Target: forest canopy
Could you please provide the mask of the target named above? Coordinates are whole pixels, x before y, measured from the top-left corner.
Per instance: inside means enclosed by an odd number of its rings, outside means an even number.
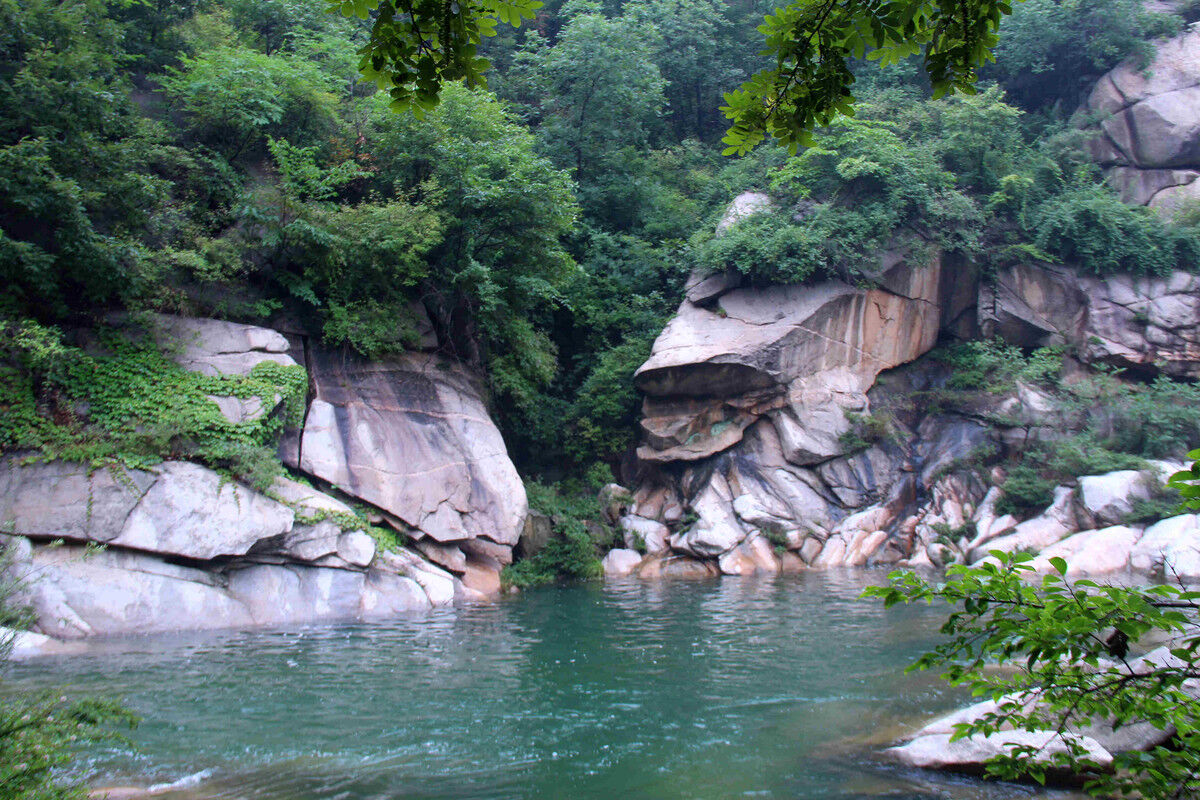
[[[1158,273],[1197,262],[1196,228],[1186,215],[1171,223],[1120,202],[1087,156],[1069,116],[1088,85],[1123,58],[1146,59],[1149,38],[1180,28],[1181,17],[1143,12],[1136,0],[1029,0],[1014,7],[992,61],[978,68],[979,94],[937,97],[921,55],[880,70],[875,60],[844,53],[859,110],[814,132],[794,157],[781,148],[759,148],[740,159],[723,158],[723,93],[779,62],[762,51],[761,23],[774,6],[753,0],[586,0],[458,8],[499,23],[460,31],[486,92],[427,65],[441,28],[412,53],[411,113],[399,113],[383,49],[406,46],[393,5],[353,4],[331,15],[319,0],[194,0],[180,3],[0,0],[4,55],[0,83],[0,310],[9,329],[26,331],[7,357],[9,406],[48,415],[65,400],[56,354],[117,311],[186,313],[268,324],[285,318],[336,346],[376,359],[414,347],[428,324],[440,350],[481,370],[512,455],[526,475],[579,475],[599,461],[616,469],[635,443],[640,397],[630,378],[678,302],[689,271],[733,269],[758,284],[838,277],[868,281],[874,251],[893,238],[959,253],[990,268],[1028,258],[1072,264],[1088,271]],[[717,239],[714,224],[733,195],[749,189],[771,192],[775,208]],[[0,446],[36,443],[47,429],[28,423]],[[913,25],[939,25],[936,7],[920,4]],[[167,439],[119,444],[161,456]],[[884,19],[903,4],[867,4]],[[267,456],[231,459],[259,470]],[[793,23],[823,5],[803,2]],[[362,77],[364,53],[376,73]]]

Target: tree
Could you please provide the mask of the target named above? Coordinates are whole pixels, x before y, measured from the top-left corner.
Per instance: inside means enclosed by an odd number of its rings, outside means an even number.
[[[1031,777],[1043,783],[1049,770],[1059,768],[1087,776],[1087,790],[1098,796],[1172,800],[1200,796],[1200,660],[1200,592],[1173,585],[1137,587],[1106,586],[1087,580],[1066,581],[1067,564],[1060,558],[1050,559],[1055,571],[1036,582],[1031,579],[1030,555],[994,552],[992,564],[950,567],[944,583],[933,583],[910,572],[892,573],[889,586],[869,588],[864,595],[884,600],[886,605],[911,602],[942,602],[954,609],[940,631],[950,638],[916,661],[910,669],[940,669],[945,680],[998,703],[995,711],[956,726],[954,738],[992,734],[1005,729],[1062,733],[1066,751],[1050,755],[1032,746],[1017,746],[988,763],[988,774],[1005,779]],[[1111,772],[1092,762],[1080,741],[1069,733],[1092,724],[1119,728],[1139,723],[1159,732],[1163,745],[1115,754]],[[1130,655],[1131,646],[1155,636],[1165,636],[1169,644],[1142,659]],[[1198,464],[1190,480],[1200,479]],[[1008,669],[995,670],[996,661]]]
[[[529,34],[527,46],[517,55],[511,72],[528,87],[537,86],[536,109],[530,116],[538,122],[538,132],[545,149],[559,167],[570,170],[579,186],[582,204],[592,217],[620,218],[620,211],[629,208],[630,172],[638,160],[631,153],[644,149],[650,132],[665,105],[664,82],[651,55],[657,34],[631,17],[605,18],[593,3],[576,0],[564,9],[572,18],[561,30],[553,48],[534,32]]]
[[[86,302],[101,304],[138,295],[154,275],[140,234],[165,195],[164,183],[146,172],[158,144],[148,125],[134,110],[118,55],[121,30],[106,14],[106,4],[97,0],[0,0],[0,279],[5,287],[0,314],[30,314],[43,319],[66,315]]]
[[[488,366],[488,377],[505,407],[533,410],[537,388],[549,382],[555,371],[554,348],[538,320],[560,301],[559,287],[577,268],[562,242],[575,226],[578,211],[569,177],[536,152],[534,135],[514,121],[502,103],[488,95],[472,94],[460,86],[447,86],[443,94],[444,102],[423,121],[388,112],[385,99],[376,107],[367,133],[374,171],[374,188],[384,198],[397,191],[421,194],[425,187],[438,186],[438,201],[433,207],[445,222],[441,240],[428,254],[430,280],[421,283],[420,294],[464,362]]]
[[[1002,17],[1012,11],[1008,0],[797,0],[770,13],[760,28],[775,65],[757,73],[739,89],[725,96],[724,114],[733,122],[725,138],[728,153],[744,154],[770,134],[793,150],[809,142],[812,129],[829,124],[837,114],[853,114],[851,59],[878,59],[885,66],[921,53],[935,97],[959,91],[973,93],[978,68],[991,59]],[[543,5],[537,0],[479,0],[465,4],[454,0],[327,0],[331,8],[366,19],[377,13],[359,68],[392,96],[394,108],[426,110],[435,106],[444,82],[463,80],[469,85],[483,85],[488,62],[476,54],[482,37],[494,35],[498,21],[517,26]]]

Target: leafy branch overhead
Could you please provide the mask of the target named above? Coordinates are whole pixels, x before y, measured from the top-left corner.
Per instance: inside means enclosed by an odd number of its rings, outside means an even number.
[[[727,104],[721,110],[732,123],[724,139],[727,154],[745,154],[770,134],[793,151],[809,143],[812,130],[829,124],[838,114],[853,116],[851,60],[866,58],[887,66],[921,53],[936,98],[958,91],[973,93],[978,67],[991,60],[1001,19],[1012,11],[1007,0],[801,0],[775,9],[758,29],[766,37],[764,55],[775,56],[776,66],[757,73],[736,90],[724,96]],[[328,0],[331,10],[374,21],[369,43],[361,50],[360,71],[391,95],[393,109],[424,111],[436,106],[444,82],[462,80],[471,86],[484,85],[489,62],[477,54],[482,37],[495,36],[498,22],[518,26],[543,5],[536,0],[477,0]]]
[[[759,72],[737,90],[724,96],[727,104],[722,110],[733,123],[725,136],[726,154],[743,154],[759,144],[768,133],[795,152],[798,147],[809,145],[812,129],[830,124],[838,114],[854,116],[852,88],[855,79],[848,63],[853,59],[877,60],[885,67],[921,53],[936,98],[958,91],[973,93],[978,67],[992,60],[1001,18],[1012,11],[1006,0],[798,0],[769,14],[758,29],[766,38],[765,54],[775,56],[776,66]]]
[[[366,20],[375,15],[369,43],[361,50],[360,72],[391,95],[393,110],[413,110],[420,114],[437,106],[444,83],[462,80],[469,86],[486,86],[485,72],[491,63],[476,53],[482,38],[495,36],[498,22],[518,27],[523,19],[533,19],[535,11],[544,5],[537,0],[389,0],[327,0],[331,11]]]

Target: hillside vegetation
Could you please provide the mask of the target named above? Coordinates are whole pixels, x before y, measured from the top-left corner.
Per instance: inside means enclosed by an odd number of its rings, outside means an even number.
[[[1086,157],[1070,114],[1095,78],[1127,56],[1149,59],[1152,37],[1180,30],[1181,17],[1143,12],[1135,0],[1031,0],[1018,6],[980,95],[933,102],[909,65],[883,71],[864,61],[856,88],[861,116],[833,126],[795,157],[767,147],[739,160],[720,157],[720,94],[759,67],[755,28],[767,5],[703,0],[547,3],[533,23],[488,41],[491,94],[449,86],[440,105],[423,116],[389,111],[387,98],[356,74],[367,22],[326,14],[319,0],[203,0],[175,3],[3,0],[0,4],[0,313],[5,335],[0,449],[40,449],[62,457],[147,459],[182,454],[262,480],[272,470],[271,430],[224,430],[185,400],[206,387],[186,385],[167,361],[101,346],[114,311],[184,313],[263,323],[295,319],[330,344],[382,359],[415,343],[416,302],[429,313],[445,353],[482,369],[512,456],[525,474],[553,479],[580,476],[600,462],[616,467],[634,442],[639,400],[631,376],[680,298],[684,278],[693,268],[738,270],[755,283],[800,282],[834,275],[861,281],[884,246],[941,247],[993,268],[1024,259],[1071,263],[1093,272],[1159,273],[1200,263],[1199,218],[1183,213],[1172,222],[1120,202]],[[713,239],[714,222],[733,194],[751,188],[772,192],[777,208]],[[231,393],[296,392],[294,377],[264,375]],[[112,380],[130,388],[118,402],[93,395]],[[156,407],[152,431],[141,415]]]

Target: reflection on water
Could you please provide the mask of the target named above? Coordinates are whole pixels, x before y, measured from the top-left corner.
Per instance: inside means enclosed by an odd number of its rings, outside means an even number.
[[[117,692],[146,719],[135,735],[137,751],[115,748],[88,753],[100,785],[168,782],[199,773],[204,779],[157,796],[171,798],[270,798],[276,800],[399,798],[1000,798],[1029,796],[1031,789],[938,778],[892,768],[873,756],[879,744],[960,700],[928,676],[903,676],[903,666],[931,643],[938,612],[922,608],[885,610],[856,597],[879,574],[847,572],[759,580],[730,578],[700,583],[626,583],[549,588],[489,606],[439,611],[382,624],[108,640],[82,656],[26,662],[9,670],[16,685],[67,685],[85,692]]]

